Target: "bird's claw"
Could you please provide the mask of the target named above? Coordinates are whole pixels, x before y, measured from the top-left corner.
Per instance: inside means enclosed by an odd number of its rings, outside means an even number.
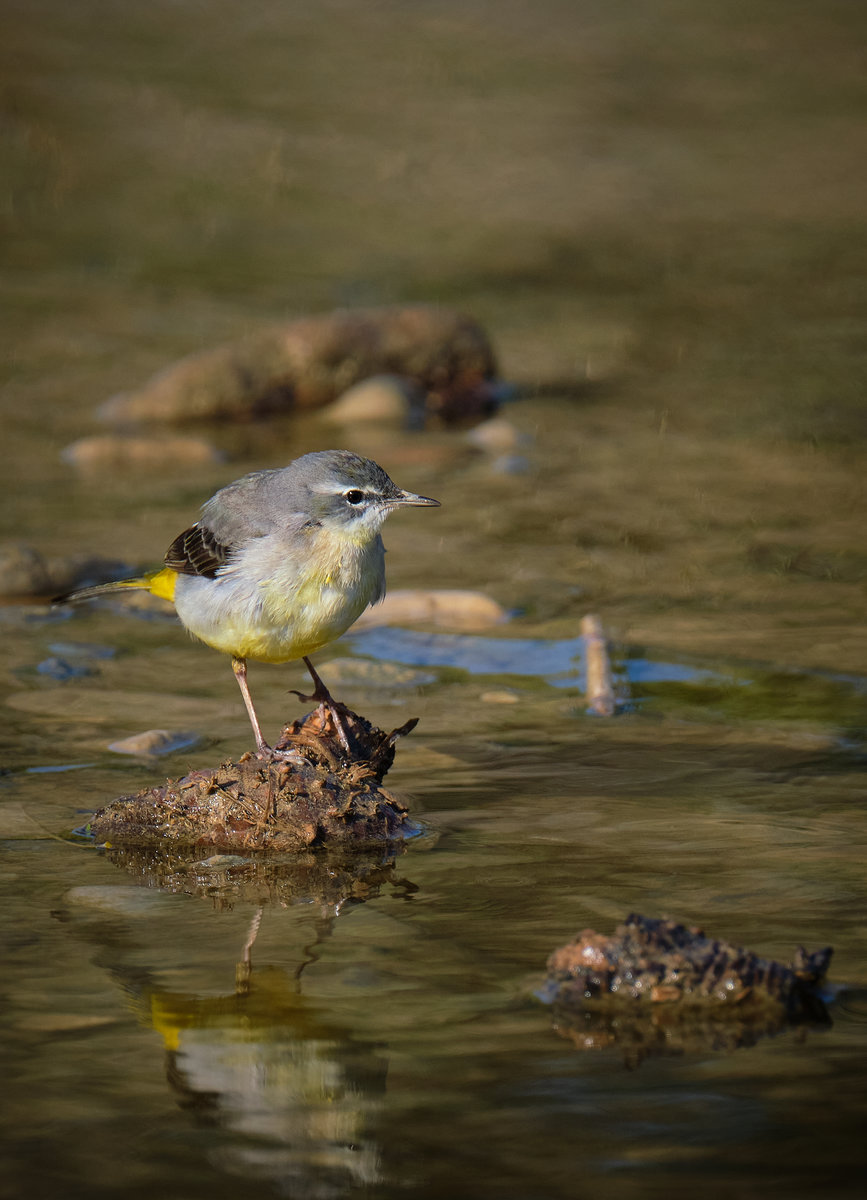
[[[304,762],[303,756],[297,750],[291,749],[275,749],[264,743],[256,749],[256,757],[263,762],[272,762],[276,760],[283,762],[291,762],[296,764],[300,764]]]

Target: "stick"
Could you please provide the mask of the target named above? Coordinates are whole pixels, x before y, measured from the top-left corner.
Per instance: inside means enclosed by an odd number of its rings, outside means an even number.
[[[601,716],[612,716],[616,709],[616,699],[607,645],[601,621],[598,616],[590,614],[582,617],[580,629],[585,645],[586,677],[586,698],[588,711]]]

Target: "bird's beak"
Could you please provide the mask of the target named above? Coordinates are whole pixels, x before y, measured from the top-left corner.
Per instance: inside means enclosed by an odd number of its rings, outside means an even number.
[[[438,500],[401,490],[401,495],[392,502],[400,506],[430,506],[439,507],[440,503]]]

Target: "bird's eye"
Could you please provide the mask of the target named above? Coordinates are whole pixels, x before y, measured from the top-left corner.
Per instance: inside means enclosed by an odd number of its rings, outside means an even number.
[[[362,503],[364,499],[364,493],[358,489],[351,489],[344,493],[346,501],[351,505],[356,506]]]

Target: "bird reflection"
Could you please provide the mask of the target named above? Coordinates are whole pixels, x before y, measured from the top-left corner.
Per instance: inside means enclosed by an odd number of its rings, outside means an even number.
[[[247,1179],[271,1180],[284,1193],[319,1200],[345,1195],[348,1187],[368,1187],[381,1179],[380,1150],[373,1132],[386,1087],[388,1063],[378,1046],[355,1038],[351,1030],[323,1015],[316,1003],[301,994],[303,971],[318,958],[325,941],[332,936],[342,906],[377,896],[386,884],[397,897],[411,896],[415,885],[395,877],[393,857],[350,856],[339,861],[310,857],[288,865],[252,860],[216,863],[217,883],[200,862],[184,867],[177,853],[169,861],[127,850],[109,852],[117,863],[149,884],[187,878],[189,892],[206,896],[219,907],[232,906],[230,871],[238,871],[236,895],[268,897],[257,906],[238,954],[233,978],[223,990],[176,990],[166,986],[164,971],[131,966],[123,947],[124,937],[114,919],[108,939],[105,922],[81,924],[79,932],[100,945],[99,958],[122,986],[141,1023],[159,1032],[165,1047],[167,1080],[181,1108],[202,1126],[221,1130],[221,1138],[209,1144],[208,1157],[218,1168]],[[314,919],[314,932],[295,968],[256,963],[256,939],[272,904],[286,904],[304,898]]]

